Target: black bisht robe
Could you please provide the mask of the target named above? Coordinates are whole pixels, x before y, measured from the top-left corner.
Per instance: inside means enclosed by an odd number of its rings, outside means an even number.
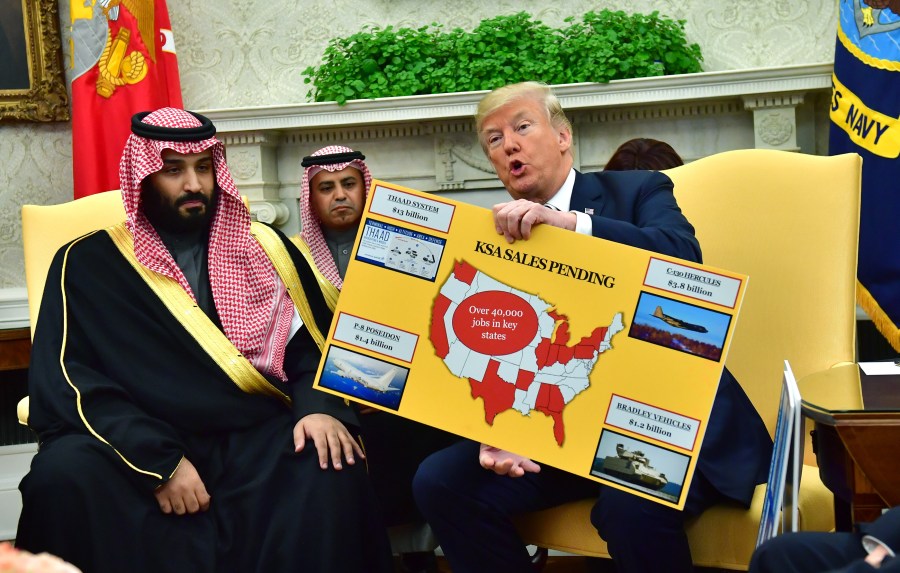
[[[243,392],[201,347],[119,252],[108,233],[100,231],[77,240],[58,251],[49,271],[35,335],[29,375],[30,425],[39,435],[40,449],[20,487],[24,503],[16,543],[26,550],[53,552],[89,573],[154,572],[390,571],[390,553],[362,460],[340,471],[319,469],[315,446],[310,440],[300,454],[294,453],[292,430],[297,420],[309,413],[329,413],[355,432],[355,411],[341,399],[311,388],[321,354],[305,326],[296,333],[287,346],[284,365],[288,381],[269,380],[292,399],[292,407],[275,397]],[[211,497],[210,510],[189,516],[164,515],[153,494],[173,473],[183,456],[195,465]],[[293,245],[278,231],[303,284],[319,330],[327,334],[331,317],[307,263]]]

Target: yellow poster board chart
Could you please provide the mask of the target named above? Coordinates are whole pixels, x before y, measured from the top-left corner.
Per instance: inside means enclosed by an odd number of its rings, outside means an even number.
[[[375,180],[370,193],[317,376],[316,388],[481,442],[531,457],[537,461],[679,509],[683,508],[747,282],[746,276],[545,225],[534,228],[532,238],[510,244],[494,228],[490,210]]]

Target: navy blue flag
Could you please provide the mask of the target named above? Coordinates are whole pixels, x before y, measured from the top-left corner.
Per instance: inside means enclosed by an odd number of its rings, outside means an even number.
[[[829,153],[833,155],[855,151],[863,157],[857,300],[892,346],[900,352],[900,209],[900,101],[900,0],[840,0],[830,116],[831,121]]]

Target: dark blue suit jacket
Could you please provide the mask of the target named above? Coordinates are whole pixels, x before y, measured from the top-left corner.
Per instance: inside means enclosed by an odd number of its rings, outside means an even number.
[[[577,171],[569,210],[587,213],[592,219],[594,236],[698,263],[703,262],[700,247],[694,235],[694,229],[681,212],[675,200],[672,181],[662,173],[648,171],[608,171],[582,174]],[[755,486],[766,481],[772,452],[772,443],[765,425],[747,396],[730,372],[726,368],[722,374],[696,468],[721,494],[749,506]]]
[[[829,565],[835,568],[834,573],[871,573],[877,571],[884,573],[895,573],[900,572],[900,506],[895,506],[872,523],[860,525],[860,533],[873,536],[886,545],[896,554],[894,558],[886,558],[878,569],[871,567],[860,558],[855,560],[848,565],[844,563],[833,562]],[[841,534],[845,535],[855,535],[853,534]]]
[[[875,537],[891,548],[896,553],[900,555],[900,506],[895,506],[873,522],[869,524],[861,524],[860,529],[861,533]],[[894,558],[900,560],[900,557]]]

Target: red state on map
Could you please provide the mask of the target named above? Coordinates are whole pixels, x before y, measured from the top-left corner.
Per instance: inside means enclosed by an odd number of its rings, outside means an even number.
[[[527,391],[533,381],[536,373],[525,370],[520,369],[517,376],[516,385],[515,383],[516,388],[525,391]]]
[[[490,426],[498,413],[512,408],[515,396],[516,385],[508,383],[498,376],[499,361],[490,359],[482,381],[469,378],[473,398],[481,397],[484,404],[485,420]]]
[[[535,350],[535,355],[538,368],[539,369],[546,367],[549,363],[548,358],[551,342],[549,338],[542,338]]]
[[[456,261],[452,275],[458,280],[467,284],[471,284],[478,272],[478,270],[467,262],[460,260],[461,261]]]
[[[562,346],[558,346],[558,352],[555,360],[561,364],[566,364],[572,360],[574,356],[575,352],[575,347]]]
[[[430,330],[430,338],[434,346],[436,355],[442,359],[446,358],[449,353],[449,343],[444,322],[444,318],[451,302],[450,299],[439,293],[435,300],[432,314],[432,318]]]
[[[589,359],[593,357],[594,353],[598,351],[600,345],[606,336],[609,327],[599,327],[594,330],[590,336],[582,338],[580,342],[575,347],[575,358],[584,359]]]
[[[552,310],[547,313],[555,322],[559,323],[553,337],[553,342],[556,344],[565,345],[569,343],[570,335],[568,328],[568,319],[566,315],[558,313]]]
[[[570,334],[566,315],[560,314],[553,311],[548,311],[548,315],[558,322],[553,340],[542,338],[535,350],[536,361],[539,369],[551,366],[557,363],[565,365],[574,358],[579,359],[590,359],[594,357],[594,353],[599,351],[599,347],[606,335],[608,327],[599,327],[592,332],[590,336],[582,338],[580,342],[573,346],[567,346],[571,336]]]
[[[552,418],[554,422],[554,436],[559,446],[562,446],[565,436],[565,430],[562,416],[562,412],[565,406],[565,402],[558,386],[551,384],[541,384],[535,403],[535,409]]]

